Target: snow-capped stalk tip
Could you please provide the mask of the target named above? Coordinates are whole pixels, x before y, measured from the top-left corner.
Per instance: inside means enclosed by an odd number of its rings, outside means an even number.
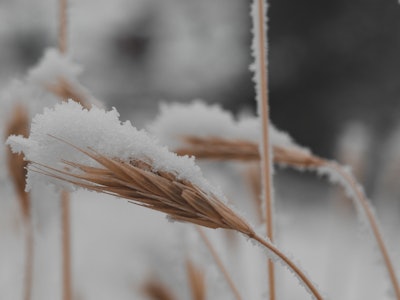
[[[32,123],[30,137],[26,139],[15,136],[9,137],[8,141],[14,152],[23,152],[30,163],[28,170],[28,189],[34,185],[37,180],[43,180],[43,174],[48,176],[49,181],[64,188],[75,189],[77,186],[127,199],[135,204],[166,213],[170,219],[199,225],[211,228],[224,228],[240,232],[252,239],[263,242],[263,246],[287,264],[301,279],[310,291],[316,291],[315,287],[299,269],[278,249],[271,242],[259,237],[245,219],[228,206],[222,193],[207,182],[200,170],[194,163],[194,159],[187,157],[180,157],[163,147],[144,131],[139,131],[128,122],[121,123],[116,109],[106,112],[102,109],[94,107],[89,111],[73,101],[59,103],[54,109],[46,109],[43,114],[36,116]],[[322,299],[319,293],[314,292],[315,298]]]

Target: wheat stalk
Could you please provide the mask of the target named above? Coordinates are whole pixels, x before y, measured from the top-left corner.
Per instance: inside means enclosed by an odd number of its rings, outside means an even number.
[[[189,283],[192,293],[192,299],[195,300],[206,300],[206,290],[204,273],[196,266],[194,264],[190,259],[186,259],[186,269],[188,276]]]
[[[203,231],[199,226],[196,226],[196,229],[204,243],[208,249],[221,272],[228,284],[232,291],[234,296],[236,300],[241,300],[242,298],[237,288],[222,261],[212,244]]]
[[[253,16],[254,26],[259,28],[254,32],[256,47],[258,48],[259,56],[256,56],[256,63],[258,63],[259,75],[255,72],[258,82],[259,88],[256,88],[258,97],[260,97],[258,106],[261,117],[262,129],[262,145],[260,145],[261,159],[261,174],[263,190],[263,198],[265,205],[265,220],[267,236],[274,243],[273,212],[273,207],[272,180],[271,171],[272,167],[271,154],[271,148],[269,134],[269,104],[268,81],[267,56],[266,49],[266,14],[265,0],[254,0],[254,5],[257,5],[257,10],[258,14],[254,13]],[[275,300],[276,296],[275,278],[275,274],[273,261],[269,259],[268,264],[269,294],[269,300]]]
[[[286,166],[290,166],[302,169],[306,168],[311,169],[316,169],[324,167],[332,170],[347,182],[356,195],[355,200],[360,205],[366,216],[383,257],[396,297],[396,299],[400,300],[400,288],[396,274],[376,219],[368,200],[352,174],[346,171],[346,168],[333,161],[318,157],[309,152],[296,147],[273,145],[273,159],[275,163]],[[231,159],[243,161],[248,161],[250,156],[255,159],[259,159],[258,149],[256,143],[240,140],[229,140],[215,137],[205,138],[196,138],[191,136],[182,138],[188,145],[177,150],[180,155],[195,155],[197,158],[222,160]],[[244,147],[235,151],[235,147],[239,148]],[[202,149],[207,149],[207,151],[202,151]]]
[[[302,271],[281,251],[269,241],[256,234],[248,222],[232,210],[229,206],[212,194],[203,191],[191,182],[178,178],[176,174],[165,171],[155,171],[152,166],[151,161],[133,159],[128,162],[122,161],[117,158],[109,158],[89,148],[85,150],[63,141],[96,161],[100,166],[95,167],[69,161],[63,161],[65,169],[58,169],[31,161],[30,170],[91,190],[108,194],[127,199],[132,203],[165,213],[173,220],[192,223],[198,225],[211,228],[221,228],[230,229],[244,234],[250,238],[257,241],[283,261],[300,279],[317,300],[323,298],[314,285]]]
[[[64,78],[62,77],[58,77],[56,83],[47,85],[45,87],[47,90],[65,101],[69,99],[71,99],[81,104],[84,108],[89,109],[90,109],[92,105],[91,106],[90,102],[85,95],[85,94],[78,90],[69,82]]]
[[[71,260],[71,253],[70,218],[70,201],[68,192],[62,190],[61,195],[61,210],[62,218],[61,227],[62,235],[62,244],[63,288],[63,300],[72,300],[72,283]],[[67,16],[68,0],[58,0],[59,7],[58,20],[59,21],[58,36],[58,46],[60,53],[64,54],[67,52],[68,28],[68,18]],[[59,86],[47,87],[51,90],[52,88],[54,93],[59,92],[69,97],[68,93],[72,92],[69,85],[65,80],[59,79]]]
[[[30,300],[32,292],[33,274],[34,246],[34,237],[33,226],[31,216],[31,206],[29,194],[25,190],[25,185],[26,169],[27,163],[24,159],[23,154],[13,154],[9,148],[7,151],[7,166],[18,197],[22,215],[23,217],[26,233],[25,267],[24,288],[24,300]],[[12,113],[9,122],[6,124],[5,133],[6,138],[11,135],[21,135],[25,137],[29,136],[29,120],[28,113],[24,106],[20,105],[16,105]]]

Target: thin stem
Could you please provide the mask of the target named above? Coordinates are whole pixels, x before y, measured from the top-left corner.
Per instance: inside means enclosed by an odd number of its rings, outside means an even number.
[[[67,19],[67,1],[69,0],[59,0],[59,26],[58,31],[59,29],[58,36],[58,47],[60,52],[62,53],[66,53],[67,49],[67,24],[68,26]]]
[[[30,300],[32,297],[33,270],[34,266],[34,233],[32,221],[30,216],[26,216],[25,219],[26,242],[26,251],[25,256],[26,254],[25,267],[25,275],[24,282],[25,280],[24,289],[24,300]]]
[[[312,295],[318,300],[323,300],[323,297],[314,285],[302,271],[284,254],[281,251],[268,241],[264,239],[256,234],[249,236],[249,237],[257,241],[268,249],[282,259],[282,260],[299,278],[304,284]]]
[[[219,256],[210,241],[207,237],[203,230],[198,226],[196,225],[195,227],[203,241],[206,246],[210,252],[213,258],[226,280],[234,295],[236,300],[241,300],[242,298],[240,294],[228,272]]]
[[[71,254],[70,221],[70,200],[69,193],[65,191],[62,191],[61,194],[62,222],[62,255],[63,277],[63,300],[72,300],[72,291],[71,268]]]
[[[62,255],[63,277],[63,300],[72,300],[71,257],[70,217],[70,202],[69,193],[65,191],[61,191],[61,203],[62,225]],[[59,21],[58,44],[59,52],[65,54],[67,51],[67,29],[68,25],[67,18],[67,12],[68,0],[59,0]]]
[[[265,0],[258,0],[258,24],[259,40],[258,48],[260,59],[259,64],[260,74],[259,83],[261,87],[260,98],[261,96],[261,106],[262,128],[263,137],[262,156],[262,178],[264,187],[266,230],[268,238],[273,242],[274,241],[273,218],[271,179],[271,149],[269,139],[269,116],[268,93],[268,74],[267,69],[266,42],[265,37],[266,31]],[[272,261],[268,259],[268,268],[269,288],[270,300],[275,300],[275,278],[274,265]]]
[[[396,299],[400,300],[400,288],[396,274],[387,249],[375,217],[369,204],[363,192],[351,174],[345,171],[341,166],[336,163],[332,162],[326,162],[326,165],[334,170],[341,176],[349,183],[356,194],[356,199],[358,199],[366,215],[371,227],[373,233],[376,239],[379,248],[382,254],[390,279],[391,280],[396,297]]]

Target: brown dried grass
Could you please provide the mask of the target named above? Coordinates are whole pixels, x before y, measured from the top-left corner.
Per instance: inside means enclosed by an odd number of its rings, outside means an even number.
[[[260,159],[258,144],[252,141],[240,140],[233,140],[216,137],[204,137],[186,136],[181,138],[185,144],[174,151],[179,155],[185,155],[194,156],[199,159],[222,160],[255,161],[259,161]],[[274,162],[283,165],[293,166],[303,168],[319,166],[323,164],[323,159],[315,156],[308,152],[298,148],[272,145]]]
[[[25,190],[25,183],[27,162],[24,159],[23,154],[14,154],[8,147],[7,152],[7,166],[18,197],[22,215],[23,217],[26,233],[25,267],[24,282],[24,300],[30,300],[32,292],[33,276],[34,243],[34,235],[32,221],[30,213],[31,209],[31,206],[29,194]],[[29,132],[29,118],[28,113],[25,107],[19,104],[17,104],[11,113],[11,117],[6,125],[5,132],[5,137],[12,135],[21,135],[28,138]]]
[[[145,282],[141,288],[141,292],[150,299],[155,300],[175,300],[177,299],[169,288],[158,280],[151,278]]]
[[[190,259],[186,259],[186,269],[188,277],[189,284],[192,294],[192,299],[195,300],[206,300],[206,292],[205,277],[204,272],[197,267]]]
[[[23,154],[14,154],[8,147],[7,154],[7,164],[8,170],[12,179],[19,201],[22,213],[25,219],[29,218],[30,206],[29,195],[25,192],[25,188],[26,170],[27,163],[24,159]],[[5,132],[5,137],[12,135],[21,135],[25,137],[29,137],[29,129],[30,125],[29,120],[28,113],[25,107],[21,105],[17,104],[11,113],[10,119],[6,125]]]
[[[81,104],[84,108],[89,109],[93,106],[91,104],[84,92],[80,91],[64,78],[63,77],[59,77],[56,84],[46,85],[45,87],[47,90],[63,100],[64,101],[68,101],[66,100],[71,99]]]
[[[196,226],[196,229],[207,248],[211,254],[216,264],[224,277],[230,288],[236,300],[241,300],[242,298],[235,284],[228,271],[225,267],[221,259],[211,242],[203,231],[199,226]]]

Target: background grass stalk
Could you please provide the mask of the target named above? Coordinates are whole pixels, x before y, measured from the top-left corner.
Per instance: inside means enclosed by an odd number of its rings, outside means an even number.
[[[70,216],[70,200],[69,193],[63,190],[61,194],[62,236],[62,264],[63,270],[62,269],[63,278],[62,280],[63,284],[63,300],[72,300],[72,283],[71,260],[71,251]],[[58,42],[58,46],[60,53],[65,54],[67,51],[67,12],[68,0],[59,0],[59,21]]]
[[[370,224],[373,233],[376,239],[379,248],[384,260],[393,288],[395,295],[397,300],[400,300],[400,288],[398,280],[392,263],[381,233],[375,217],[373,212],[363,192],[351,174],[345,171],[341,166],[334,162],[325,162],[326,166],[333,169],[336,172],[350,184],[357,197],[356,197],[359,201],[359,203],[362,207]]]
[[[23,154],[13,154],[9,148],[7,154],[7,165],[17,196],[19,203],[21,215],[23,219],[25,238],[25,266],[23,296],[23,300],[30,300],[32,296],[34,261],[34,231],[31,214],[31,202],[30,195],[25,190],[26,167],[27,163],[24,159]],[[17,135],[21,135],[25,137],[29,136],[29,119],[27,110],[24,106],[17,104],[12,111],[12,116],[7,125],[5,132],[5,137],[13,134]]]
[[[63,261],[62,259],[63,275],[63,300],[72,300],[72,287],[71,264],[71,240],[70,235],[71,237],[70,230],[70,200],[69,193],[65,191],[61,191],[61,203],[62,225],[62,253]]]
[[[201,226],[195,226],[195,227],[204,243],[208,249],[212,256],[214,260],[224,277],[232,291],[236,300],[241,300],[242,298],[228,271],[225,267],[223,263],[218,254],[204,232],[200,227]]]
[[[271,147],[269,139],[269,116],[268,93],[268,76],[267,67],[266,38],[265,40],[266,31],[265,0],[257,0],[258,14],[258,29],[259,35],[257,41],[258,41],[259,61],[258,67],[260,72],[260,77],[258,79],[261,90],[259,91],[259,95],[261,103],[260,111],[262,123],[262,149],[261,153],[262,172],[263,194],[265,206],[266,231],[269,239],[274,243],[273,215],[271,169]],[[274,265],[272,261],[268,260],[269,300],[275,300],[275,278]]]

